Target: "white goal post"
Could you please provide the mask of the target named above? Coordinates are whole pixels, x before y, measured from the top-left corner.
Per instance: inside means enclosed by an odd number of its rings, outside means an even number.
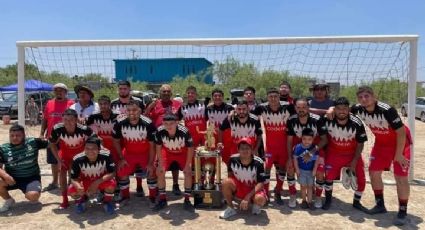
[[[29,52],[39,49],[57,47],[59,52],[68,52],[68,48],[79,47],[81,51],[73,51],[83,53],[83,48],[88,46],[87,50],[100,55],[99,47],[115,47],[107,49],[111,57],[113,53],[113,49],[121,47],[155,47],[165,47],[170,50],[175,49],[169,47],[191,47],[189,52],[197,52],[208,55],[215,52],[223,52],[222,56],[227,55],[226,47],[238,47],[231,51],[237,56],[239,52],[249,53],[251,60],[259,59],[264,64],[263,69],[273,69],[274,66],[279,65],[280,70],[293,71],[285,67],[291,65],[295,66],[293,72],[298,72],[300,76],[318,73],[322,71],[325,74],[331,73],[330,66],[338,64],[342,60],[346,60],[346,83],[354,82],[359,84],[367,78],[355,79],[351,73],[356,72],[356,59],[364,58],[361,62],[357,62],[360,69],[362,65],[383,65],[390,66],[390,72],[402,71],[407,84],[408,124],[414,138],[415,132],[415,108],[416,92],[418,35],[374,35],[372,36],[334,36],[312,37],[275,37],[253,38],[222,38],[200,39],[149,39],[115,40],[60,40],[38,41],[16,41],[18,56],[18,120],[19,124],[25,125],[25,91],[24,87],[25,75],[25,66]],[[375,62],[366,54],[361,54],[361,50],[370,48],[379,53],[387,53],[387,47],[374,49],[374,45],[363,46],[363,44],[389,44],[404,46],[406,55],[402,68],[394,67],[396,61],[400,61],[400,54],[394,48],[395,58],[384,63],[387,59]],[[356,44],[350,48],[360,50],[358,56],[351,54],[351,50],[343,53],[344,44]],[[411,179],[413,179],[414,165],[414,155],[412,151],[411,168]],[[339,57],[329,57],[324,52],[330,46],[331,54]],[[72,76],[69,70],[73,67],[70,65],[61,70]],[[291,48],[279,50],[273,46],[290,46]],[[291,60],[283,59],[292,51]],[[184,56],[186,51],[175,55],[179,57]],[[348,61],[355,63],[349,69]],[[367,72],[368,76],[373,78],[374,73]],[[386,72],[382,78],[393,75]],[[149,58],[149,51],[147,51],[144,58]],[[329,64],[322,60],[329,58]],[[312,61],[304,61],[303,59],[311,58]],[[90,67],[95,66],[90,59]],[[207,50],[211,47],[215,47],[213,51]],[[336,81],[342,81],[339,75]],[[50,52],[55,56],[55,49]],[[334,64],[332,58],[338,59]],[[307,49],[309,53],[301,53]],[[325,70],[321,65],[327,65]],[[301,68],[308,68],[306,72]],[[338,72],[333,70],[332,75]],[[85,58],[93,57],[89,55]],[[282,59],[277,60],[280,56]]]

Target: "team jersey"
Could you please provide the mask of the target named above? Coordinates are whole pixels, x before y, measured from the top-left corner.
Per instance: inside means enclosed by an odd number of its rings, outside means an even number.
[[[93,131],[88,127],[84,125],[80,124],[76,124],[75,130],[72,134],[68,133],[65,128],[63,123],[58,123],[54,128],[51,135],[50,141],[53,143],[58,143],[60,151],[67,154],[72,155],[78,154],[84,150],[85,142],[89,136],[93,135]]]
[[[175,136],[171,137],[168,132],[165,128],[164,126],[160,126],[156,134],[155,143],[158,145],[162,145],[164,150],[168,153],[175,154],[186,154],[187,152],[187,148],[192,147],[193,147],[193,141],[187,128],[180,124],[177,125]]]
[[[324,127],[326,131],[328,138],[328,144],[327,149],[328,153],[332,153],[342,155],[349,155],[354,154],[358,143],[363,143],[367,141],[367,137],[364,126],[360,119],[356,116],[351,114],[346,124],[345,125],[341,125],[337,123],[337,119],[329,120],[324,118]]]
[[[287,135],[293,137],[292,143],[293,145],[294,146],[300,143],[301,143],[302,131],[303,129],[308,128],[312,129],[314,133],[314,144],[318,144],[320,141],[320,136],[326,134],[326,133],[322,126],[323,126],[321,120],[320,116],[313,113],[309,113],[306,124],[302,124],[297,114],[292,115],[289,119],[287,123]]]
[[[50,99],[52,100],[49,100],[44,108],[43,115],[44,118],[47,122],[47,131],[46,138],[50,138],[52,130],[53,130],[54,126],[62,121],[62,116],[65,110],[75,103],[75,101],[70,99],[68,99],[61,101],[54,99]]]
[[[205,109],[206,120],[210,121],[214,124],[216,128],[219,128],[224,120],[228,117],[229,113],[234,109],[232,105],[226,103],[222,103],[220,106],[212,105],[207,106],[206,111]]]
[[[113,173],[115,170],[115,165],[107,150],[100,150],[96,159],[93,163],[90,161],[84,152],[74,156],[72,164],[71,175],[71,179],[78,180],[96,180],[102,177],[106,174]]]
[[[205,105],[201,103],[198,101],[194,102],[196,103],[189,103],[180,107],[178,114],[179,120],[183,120],[186,127],[188,128],[189,132],[193,139],[195,145],[200,145],[203,139],[204,134],[199,133],[199,131],[205,131],[206,129],[205,109]]]
[[[295,113],[294,106],[288,103],[282,102],[281,103],[277,110],[273,111],[268,103],[264,103],[258,106],[255,111],[255,114],[262,118],[264,125],[267,143],[270,148],[278,146],[286,145],[286,134],[287,122],[290,116]]]
[[[26,138],[23,145],[13,145],[9,143],[4,144],[0,146],[0,163],[5,165],[5,170],[8,174],[14,178],[21,178],[40,177],[40,169],[38,163],[38,157],[39,149],[47,148],[48,142],[37,138]]]
[[[113,146],[113,137],[112,139],[113,128],[117,118],[118,114],[112,113],[111,113],[109,117],[105,119],[100,112],[89,116],[86,123],[93,131],[96,134],[101,138],[102,138],[103,146],[107,148],[110,151],[114,151],[115,149]]]
[[[303,170],[309,170],[309,171],[313,170],[316,159],[317,161],[318,156],[318,152],[315,153],[309,160],[310,161],[304,162],[303,156],[306,154],[314,148],[316,147],[312,145],[308,146],[310,147],[305,147],[301,144],[297,144],[294,148],[293,156],[296,157],[298,167]]]
[[[243,165],[240,158],[240,154],[234,154],[230,159],[228,166],[228,174],[232,174],[231,178],[232,177],[242,184],[246,185],[248,187],[255,188],[256,184],[265,182],[265,177],[264,162],[258,157],[254,156],[252,160],[249,165]]]
[[[123,148],[127,154],[148,154],[150,146],[150,142],[154,142],[156,129],[151,120],[145,116],[141,115],[136,125],[131,124],[129,118],[127,118],[115,124],[113,130],[113,138],[117,139],[121,139],[121,141]]]
[[[358,115],[363,122],[370,128],[375,137],[375,146],[379,146],[396,147],[397,140],[396,142],[397,137],[396,130],[404,126],[404,125],[395,108],[392,107],[385,103],[378,101],[375,106],[375,110],[372,112],[368,112],[365,108],[358,104],[353,106],[351,109],[352,113]]]
[[[178,115],[178,112],[182,104],[180,101],[176,100],[173,99],[167,102],[164,102],[164,101],[160,99],[155,101],[151,103],[153,103],[154,104],[149,106],[150,110],[148,113],[148,115],[152,120],[155,126],[156,127],[157,127],[161,126],[163,122],[163,118],[165,114],[170,113],[175,114],[173,115]]]
[[[117,120],[119,121],[124,120],[127,116],[127,104],[129,103],[125,103],[121,102],[120,98],[115,98],[117,99],[112,100],[111,104],[111,108],[114,113],[118,114]],[[142,112],[143,113],[145,106],[142,100],[139,98],[132,96],[131,95],[130,100],[138,101]]]

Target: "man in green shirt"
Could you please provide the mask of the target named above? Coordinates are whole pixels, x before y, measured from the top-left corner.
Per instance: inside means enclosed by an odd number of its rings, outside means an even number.
[[[38,163],[38,154],[39,150],[47,147],[48,141],[34,138],[25,138],[25,130],[23,126],[19,125],[13,125],[9,131],[9,137],[10,143],[7,143],[0,146],[0,163],[4,165],[4,168],[0,168],[0,196],[5,200],[4,204],[0,207],[0,212],[8,211],[11,206],[16,202],[10,195],[8,191],[10,190],[19,189],[25,194],[25,198],[32,202],[37,202],[40,196],[41,184],[40,169]]]

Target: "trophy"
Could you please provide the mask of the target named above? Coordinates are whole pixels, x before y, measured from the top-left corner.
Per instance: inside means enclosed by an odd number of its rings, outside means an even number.
[[[222,205],[222,194],[220,189],[221,177],[221,155],[220,150],[215,149],[215,137],[214,139],[215,129],[213,122],[207,122],[207,129],[201,132],[197,126],[197,131],[205,135],[205,145],[197,147],[195,151],[195,160],[194,165],[195,171],[194,192],[193,190],[195,201],[195,207],[213,207],[220,208]],[[204,180],[201,179],[202,175],[204,176]],[[213,178],[215,182],[213,184]]]

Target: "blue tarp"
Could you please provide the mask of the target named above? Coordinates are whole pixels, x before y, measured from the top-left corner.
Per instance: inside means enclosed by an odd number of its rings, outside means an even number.
[[[25,83],[25,91],[53,91],[53,85],[36,80],[26,80]],[[0,86],[0,91],[18,91],[18,84],[12,84],[12,85],[1,87]]]

